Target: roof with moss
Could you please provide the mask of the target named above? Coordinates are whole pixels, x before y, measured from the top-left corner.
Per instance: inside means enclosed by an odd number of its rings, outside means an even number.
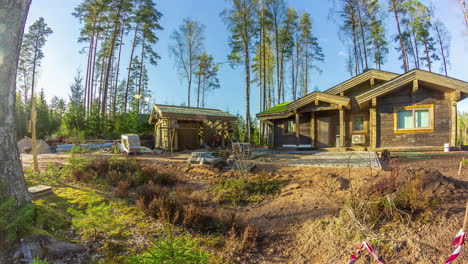
[[[279,104],[260,113],[259,114],[259,115],[264,114],[281,113],[287,110],[287,106],[292,102],[284,102],[286,103]]]
[[[152,111],[150,118],[150,122],[156,118],[168,118],[184,120],[201,120],[205,119],[222,120],[233,121],[237,119],[237,117],[229,113],[216,109],[189,107],[169,105],[165,105],[155,104]]]

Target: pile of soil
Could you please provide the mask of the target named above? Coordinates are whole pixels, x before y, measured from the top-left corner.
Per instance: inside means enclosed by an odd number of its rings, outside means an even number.
[[[409,168],[402,171],[397,170],[392,172],[388,177],[379,177],[372,179],[361,187],[359,191],[360,194],[365,197],[377,197],[397,192],[403,187],[409,184],[418,188],[421,192],[429,195],[432,197],[446,198],[451,197],[452,200],[455,194],[465,194],[467,186],[466,182],[461,181],[444,176],[439,170],[428,168]]]
[[[37,153],[40,154],[51,153],[51,150],[49,145],[43,140],[39,139],[36,143],[37,144],[36,149],[37,149]],[[17,145],[20,153],[26,153],[23,149],[27,147],[32,148],[32,140],[29,138],[26,137],[18,141]]]

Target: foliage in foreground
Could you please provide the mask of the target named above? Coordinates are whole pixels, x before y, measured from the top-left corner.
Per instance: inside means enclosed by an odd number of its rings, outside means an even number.
[[[208,251],[201,249],[198,245],[197,241],[187,235],[174,236],[170,230],[166,235],[156,240],[152,239],[151,242],[151,247],[143,254],[139,256],[130,256],[125,264],[151,264],[155,263],[168,264],[202,264],[209,263],[209,259],[213,256]]]
[[[84,212],[71,208],[67,210],[73,217],[72,222],[72,227],[78,230],[81,234],[83,239],[87,240],[92,239],[95,241],[101,233],[108,233],[112,235],[116,235],[120,233],[122,227],[122,223],[116,219],[117,218],[113,215],[111,205],[104,202],[98,202],[95,194],[89,192],[88,197],[88,204],[87,208]]]
[[[15,241],[20,234],[25,232],[31,228],[34,222],[35,209],[33,204],[26,204],[22,206],[18,209],[15,208],[15,201],[13,197],[11,197],[0,203],[0,236],[3,232],[5,234],[7,241]]]
[[[243,204],[250,202],[259,202],[269,196],[277,194],[286,183],[286,181],[282,180],[270,179],[265,175],[260,175],[259,177],[247,179],[242,178],[238,179],[233,179],[231,178],[222,180],[212,188],[212,192],[219,204],[229,206]]]

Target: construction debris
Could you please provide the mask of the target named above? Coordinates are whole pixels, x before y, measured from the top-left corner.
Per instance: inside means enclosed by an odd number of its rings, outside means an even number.
[[[28,152],[24,150],[28,148],[32,150],[32,140],[29,138],[25,137],[17,142],[18,148],[21,154],[22,153],[26,153]],[[37,153],[40,154],[52,153],[50,146],[43,140],[37,140]]]
[[[41,199],[54,195],[53,190],[52,192],[52,187],[44,185],[36,185],[38,186],[29,187],[28,190],[31,195],[32,200],[36,200]]]
[[[141,150],[141,145],[139,136],[136,134],[126,134],[121,136],[121,143],[123,152],[127,153],[128,154],[139,153]]]
[[[221,168],[225,166],[226,166],[226,161],[222,158],[216,157],[210,152],[192,152],[191,157],[186,160],[189,165],[193,164],[204,165],[209,165],[217,168]]]

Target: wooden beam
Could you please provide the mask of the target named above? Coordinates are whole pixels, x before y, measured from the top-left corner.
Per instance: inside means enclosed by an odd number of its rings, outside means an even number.
[[[370,143],[369,145],[371,149],[375,149],[377,144],[377,117],[376,108],[374,105],[374,97],[372,104],[374,106],[369,109],[370,123]]]
[[[450,121],[450,145],[451,147],[455,147],[456,146],[457,130],[457,101],[451,101]]]
[[[375,78],[370,78],[370,89],[373,89],[375,86]]]
[[[419,89],[418,80],[416,79],[417,80],[413,80],[412,90],[411,91],[411,102],[412,104],[416,104],[417,102],[416,98],[416,94]]]
[[[310,134],[311,140],[311,147],[315,147],[316,146],[315,137],[315,112],[311,112],[311,123],[310,121],[311,129],[311,136]]]
[[[455,91],[453,92],[452,93],[452,98],[450,98],[454,101],[459,101],[461,98],[461,92],[459,91]]]
[[[317,98],[314,103],[314,104],[318,106],[319,104],[319,100]]]
[[[339,109],[339,122],[340,138],[339,136],[340,147],[345,147],[345,128],[346,126],[344,120],[344,111],[343,107],[340,106]]]
[[[298,112],[296,110],[295,112],[295,118],[296,134],[295,132],[296,136],[296,145],[300,145],[300,117]]]

